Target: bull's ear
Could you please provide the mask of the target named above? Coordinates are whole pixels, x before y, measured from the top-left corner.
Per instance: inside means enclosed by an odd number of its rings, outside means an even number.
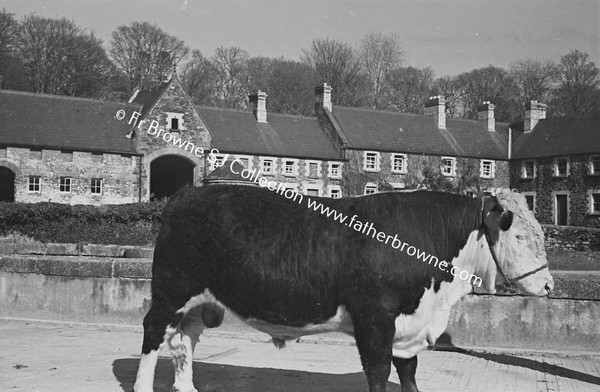
[[[505,231],[509,229],[512,224],[513,217],[513,213],[504,209],[499,203],[496,197],[493,196],[484,198],[484,206],[482,212],[483,218],[483,222],[490,232],[496,232],[500,230]]]

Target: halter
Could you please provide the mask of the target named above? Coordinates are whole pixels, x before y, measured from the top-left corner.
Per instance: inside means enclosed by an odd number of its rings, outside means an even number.
[[[484,223],[484,231],[487,243],[493,259],[496,265],[498,270],[504,279],[505,281],[505,287],[508,288],[512,287],[514,282],[518,281],[524,278],[534,274],[548,267],[548,262],[537,268],[531,271],[521,275],[515,278],[508,278],[501,268],[500,263],[495,252],[493,248],[492,243],[489,232]],[[487,216],[490,212],[485,215]]]

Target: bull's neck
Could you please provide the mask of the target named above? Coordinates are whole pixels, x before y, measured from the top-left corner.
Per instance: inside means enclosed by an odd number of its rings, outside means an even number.
[[[494,285],[496,269],[484,235],[480,236],[476,229],[469,235],[464,247],[459,252],[458,256],[452,260],[452,265],[458,268],[452,282],[447,289],[447,300],[450,305],[455,304],[462,297],[472,291],[472,285],[470,281],[460,279],[459,275],[462,271],[466,271],[470,276],[474,275],[481,278],[481,286],[487,291],[491,293],[495,292]]]

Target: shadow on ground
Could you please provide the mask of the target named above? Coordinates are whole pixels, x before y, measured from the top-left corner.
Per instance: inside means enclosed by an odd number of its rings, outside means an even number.
[[[302,371],[265,368],[255,368],[194,362],[193,366],[195,387],[201,392],[278,392],[282,391],[291,392],[364,392],[367,388],[366,380],[362,372],[336,375]],[[113,362],[113,372],[125,392],[131,392],[134,384],[139,359],[135,358],[118,359]],[[155,387],[155,392],[169,392],[173,383],[173,367],[170,359],[160,359],[156,368]],[[399,390],[399,386],[388,382],[388,391],[394,391]]]

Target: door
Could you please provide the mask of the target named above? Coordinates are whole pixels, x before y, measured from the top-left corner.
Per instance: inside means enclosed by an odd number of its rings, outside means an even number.
[[[566,195],[556,195],[555,206],[556,206],[555,215],[555,225],[568,225],[568,216],[567,212],[568,196]]]

